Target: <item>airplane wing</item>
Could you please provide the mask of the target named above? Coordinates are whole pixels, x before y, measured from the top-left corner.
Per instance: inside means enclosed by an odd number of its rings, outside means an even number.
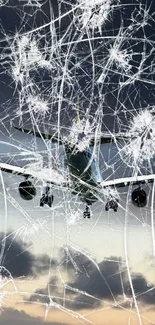
[[[69,181],[55,170],[54,169],[44,168],[40,170],[34,170],[30,167],[26,168],[19,167],[4,163],[0,163],[0,170],[9,173],[16,175],[20,175],[24,177],[29,177],[43,181],[48,183],[66,188],[72,188],[72,187]],[[116,188],[124,187],[132,185],[138,185],[142,184],[153,183],[155,180],[155,174],[150,174],[152,175],[145,175],[129,177],[116,179],[113,180],[103,181],[99,184],[102,188],[113,187],[118,187]]]
[[[40,170],[34,170],[31,168],[24,168],[4,163],[0,163],[0,170],[6,172],[11,173],[16,175],[20,175],[24,177],[29,177],[44,181],[51,184],[58,185],[63,187],[67,187],[69,186],[69,182],[60,174],[55,169],[43,168]]]
[[[116,179],[107,181],[103,181],[100,183],[103,188],[110,187],[123,187],[131,185],[138,185],[142,184],[153,183],[155,180],[155,174],[150,174],[152,175],[145,175],[135,176],[123,178]]]

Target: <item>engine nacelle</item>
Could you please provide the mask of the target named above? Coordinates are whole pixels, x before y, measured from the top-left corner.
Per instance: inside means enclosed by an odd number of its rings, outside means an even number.
[[[142,189],[139,188],[135,189],[132,193],[131,197],[133,205],[137,207],[142,207],[146,206],[147,202],[147,195],[145,191]]]
[[[33,182],[31,182],[27,180],[25,181],[24,181],[19,184],[19,189],[18,187],[19,193],[22,199],[27,200],[32,200],[36,194],[36,189],[32,183]]]

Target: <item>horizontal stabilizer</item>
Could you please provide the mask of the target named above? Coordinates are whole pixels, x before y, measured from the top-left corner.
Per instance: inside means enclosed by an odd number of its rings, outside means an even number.
[[[35,135],[33,136],[37,137],[47,140],[51,140],[52,143],[58,143],[59,141],[59,144],[62,144],[61,138],[58,139],[58,137],[54,135],[52,135],[45,133],[40,132],[27,129],[23,128],[15,127],[15,126],[13,127],[19,131],[23,132],[30,135]]]
[[[104,144],[113,142],[117,141],[130,139],[130,138],[128,135],[124,134],[111,134],[101,133],[103,134],[98,134],[97,137],[97,142],[101,143],[99,144]],[[94,144],[96,141],[95,137],[94,139],[93,137],[91,140],[91,145],[95,145]]]

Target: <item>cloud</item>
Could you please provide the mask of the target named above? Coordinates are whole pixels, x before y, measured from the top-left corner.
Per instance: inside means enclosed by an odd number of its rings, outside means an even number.
[[[33,254],[28,250],[28,246],[19,239],[18,240],[14,238],[12,234],[6,233],[8,234],[5,234],[1,232],[0,235],[0,251],[3,252],[3,244],[4,246],[4,251],[1,266],[3,266],[3,275],[8,276],[8,271],[14,277],[27,276],[36,275],[36,276],[48,271],[50,265],[50,259],[48,255],[38,255],[38,256]],[[56,260],[52,259],[51,264],[54,267],[56,264]],[[6,272],[4,272],[4,267],[6,270]],[[6,238],[6,241],[3,239]]]
[[[61,261],[60,263],[64,269],[65,271],[66,269],[68,273],[69,271],[72,275],[75,273],[75,269],[78,272],[85,272],[86,268],[88,272],[92,265],[93,264],[90,258],[78,251],[76,251],[71,248],[66,247],[60,249],[60,257]]]
[[[152,284],[148,284],[145,278],[142,274],[133,274],[132,277],[132,283],[135,295],[136,295],[138,300],[146,304],[155,304],[155,286]],[[131,289],[128,284],[127,291],[127,293],[131,296],[132,294]]]
[[[41,254],[43,255],[36,256],[35,259],[33,267],[33,271],[37,273],[38,274],[43,274],[48,271],[52,266],[53,270],[57,265],[57,263],[56,259],[50,259],[50,257],[46,254]]]
[[[148,290],[147,282],[143,275],[141,274],[133,274],[132,277],[132,283],[134,290],[134,291],[137,296],[137,294],[139,295],[145,291]],[[129,283],[127,286],[127,293],[131,295],[132,293]]]
[[[74,300],[69,302],[67,307],[71,309],[71,310],[75,310],[90,309],[95,309],[100,307],[101,306],[101,302],[100,300],[96,300],[94,297],[90,297],[83,294],[81,294],[77,296]]]
[[[43,303],[50,303],[50,299],[57,304],[71,310],[90,309],[97,308],[101,306],[103,300],[113,300],[125,294],[129,299],[127,302],[122,299],[121,305],[125,306],[125,304],[130,305],[132,296],[132,292],[128,278],[125,264],[120,257],[111,256],[99,263],[97,263],[88,256],[69,248],[69,251],[63,252],[61,249],[61,263],[58,264],[62,266],[63,272],[67,270],[71,281],[65,284],[65,286],[61,283],[57,277],[51,277],[46,287],[42,289],[38,289],[35,293],[31,295],[29,301],[39,301]],[[132,274],[131,272],[132,283],[137,300],[146,304],[155,304],[155,290],[152,284],[149,287],[147,281],[142,274]],[[65,300],[64,297],[64,288],[65,290]]]
[[[66,254],[61,251],[61,261],[60,265],[62,266],[63,270],[67,270],[72,277],[73,281],[69,283],[66,283],[65,292],[65,300],[63,299],[64,295],[64,285],[62,285],[57,277],[52,277],[44,289],[39,289],[30,297],[30,301],[34,301],[38,300],[43,303],[49,303],[51,298],[53,302],[64,306],[65,302],[65,307],[72,310],[89,309],[98,308],[101,304],[103,298],[108,299],[113,299],[113,296],[120,295],[122,294],[122,284],[125,279],[126,273],[123,267],[123,263],[121,259],[115,257],[111,257],[107,260],[103,260],[102,262],[98,264],[83,254],[71,250]]]
[[[73,282],[69,282],[69,286],[78,290],[88,292],[86,293],[90,295],[100,299],[113,299],[113,297],[121,295],[125,293],[129,298],[132,297],[132,291],[129,283],[125,265],[120,257],[110,257],[97,264],[94,260],[94,264],[90,258],[82,254],[71,249],[69,249],[69,255],[67,251],[61,252],[63,264],[70,274],[73,270],[75,275],[75,267],[78,272],[78,276],[74,278]],[[135,274],[131,274],[134,292],[138,300],[147,304],[155,304],[155,288],[152,283],[148,285],[146,278],[141,274]],[[97,300],[97,307],[99,302]],[[95,299],[94,302],[95,305]]]
[[[70,290],[66,290],[64,299],[64,286],[60,283],[58,278],[56,276],[52,276],[49,281],[46,287],[41,289],[36,290],[31,296],[28,300],[32,302],[36,301],[41,303],[48,304],[50,303],[50,299],[55,303],[66,308],[71,310],[90,309],[96,308],[100,306],[100,301],[97,300],[92,297],[92,298],[85,295],[80,294],[73,292],[71,294]]]
[[[60,292],[64,289],[60,290],[59,287],[59,282],[57,277],[52,275],[46,287],[41,289],[38,289],[30,296],[29,301],[34,302],[32,301],[36,301],[36,300],[42,303],[50,303],[49,294],[54,295],[58,297],[61,297],[62,293]],[[54,301],[56,301],[55,298]]]
[[[113,295],[114,296],[122,294],[123,289],[121,285],[125,284],[126,278],[126,273],[123,261],[118,257],[111,257],[103,261],[98,264],[96,262],[90,261],[89,257],[84,257],[80,253],[77,258],[72,255],[73,260],[80,270],[80,264],[81,266],[84,258],[85,260],[83,267],[85,271],[80,273],[74,280],[74,281],[69,283],[69,286],[77,289],[81,291],[86,291],[89,295],[94,296],[100,299],[113,299]],[[70,265],[71,261],[67,262],[70,268],[73,266]]]
[[[46,323],[38,317],[33,317],[27,314],[23,311],[20,312],[11,308],[6,308],[5,307],[4,312],[2,312],[0,316],[1,322],[2,325],[39,325],[43,325]],[[50,325],[62,325],[62,322],[61,324],[57,322],[51,322],[47,324]],[[66,324],[64,323],[64,325],[68,325]]]

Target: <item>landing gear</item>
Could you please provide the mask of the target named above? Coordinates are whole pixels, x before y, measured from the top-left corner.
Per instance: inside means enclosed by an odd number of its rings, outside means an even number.
[[[45,193],[43,193],[41,198],[40,201],[40,207],[43,207],[44,205],[45,204],[49,206],[50,207],[51,207],[53,202],[54,198],[53,194],[50,194],[50,187],[47,185],[45,189]]]
[[[83,217],[85,218],[87,218],[85,217],[90,218],[91,214],[90,208],[87,204],[85,210],[83,213]]]
[[[118,199],[111,199],[109,200],[108,200],[105,206],[105,211],[108,211],[109,209],[113,209],[114,212],[117,212],[118,206]]]

